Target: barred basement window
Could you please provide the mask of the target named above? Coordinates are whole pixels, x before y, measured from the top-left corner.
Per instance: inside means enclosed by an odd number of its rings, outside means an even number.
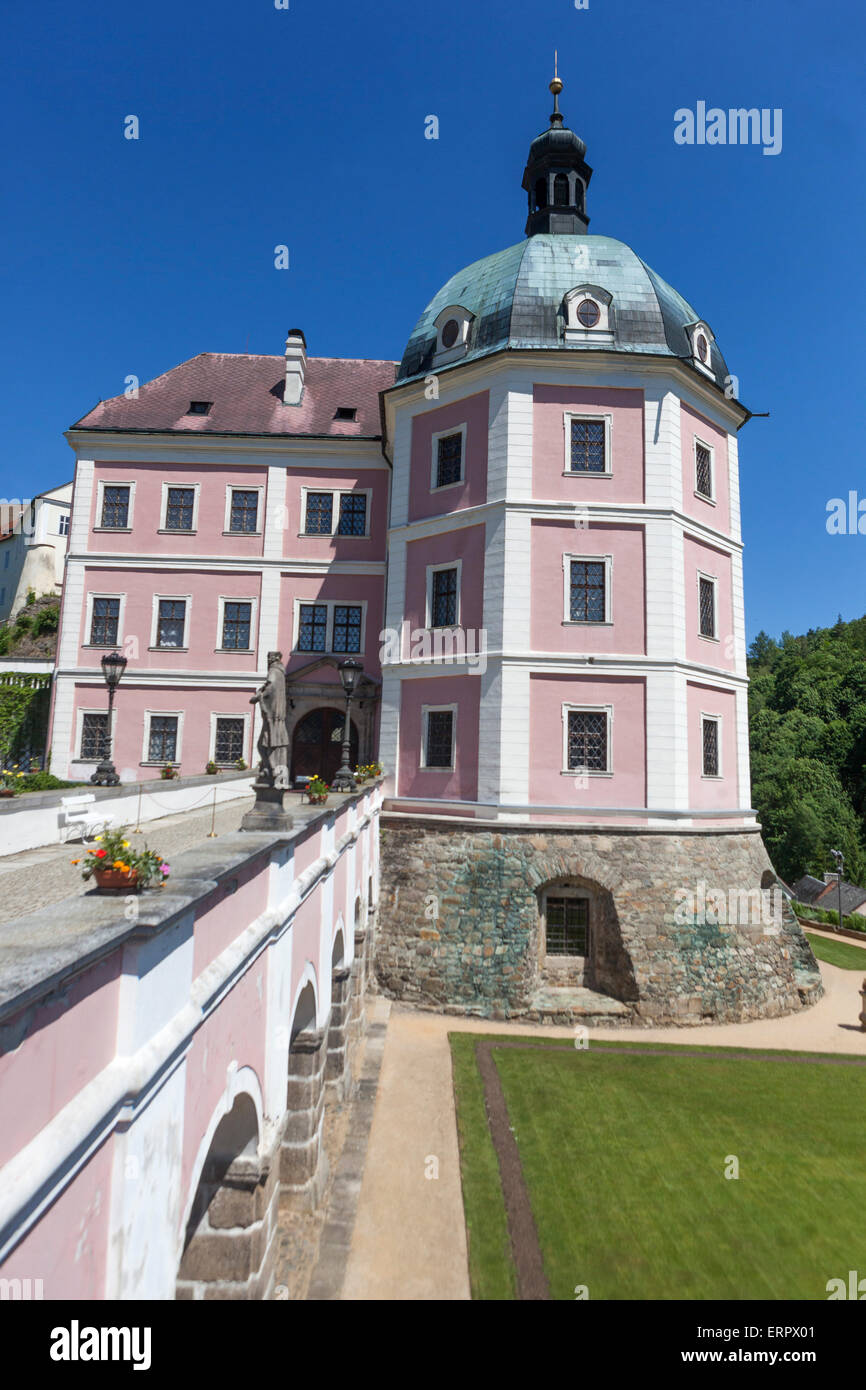
[[[605,424],[603,420],[593,420],[571,419],[571,432],[570,470],[574,472],[604,473],[606,471]]]
[[[240,718],[217,718],[216,722],[214,752],[214,760],[221,765],[233,764],[244,755],[244,720]]]
[[[702,723],[703,769],[703,775],[709,777],[719,777],[719,731],[718,720],[711,718],[703,718]]]
[[[699,605],[700,635],[714,639],[716,635],[715,602],[715,584],[713,580],[701,577],[699,581]]]
[[[545,903],[546,933],[546,955],[586,956],[589,919],[589,899],[572,897],[547,897]]]
[[[452,764],[453,738],[453,721],[454,715],[452,710],[434,710],[427,713],[427,721],[425,763],[426,767],[437,767],[450,768]]]
[[[308,651],[323,652],[327,650],[327,618],[328,614],[327,605],[323,604],[300,604],[300,613],[298,651]]]
[[[191,487],[169,487],[167,491],[167,499],[165,525],[165,529],[184,531],[192,531],[193,519],[195,490]]]
[[[150,721],[148,748],[148,759],[152,762],[174,762],[176,758],[178,722],[177,716],[162,716],[152,715]]]
[[[257,531],[258,509],[258,491],[233,489],[231,495],[230,519],[229,530],[233,532],[252,533]]]
[[[86,761],[100,761],[105,757],[108,728],[108,713],[84,713],[82,717],[82,724],[80,758]]]
[[[570,572],[570,621],[603,623],[606,619],[606,598],[605,563],[572,560]]]
[[[108,528],[126,528],[128,524],[130,493],[130,486],[112,486],[106,485],[103,490],[101,526]]]
[[[101,646],[117,646],[118,637],[120,598],[94,598],[91,623],[90,644]]]
[[[329,492],[308,492],[306,498],[305,534],[312,535],[319,534],[330,535],[332,531],[333,501],[333,494]]]
[[[432,578],[431,613],[431,626],[435,628],[456,626],[458,613],[457,590],[457,568],[434,570]]]
[[[332,648],[333,652],[358,653],[361,649],[361,630],[362,610],[360,606],[335,605],[334,610]]]
[[[696,444],[696,491],[703,497],[712,500],[712,458],[710,450],[702,444]]]
[[[337,535],[345,535],[364,536],[366,532],[367,499],[365,494],[341,494],[340,501],[339,520],[337,530]]]
[[[252,604],[248,602],[233,602],[224,603],[222,645],[223,649],[242,650],[250,650]]]
[[[606,712],[578,711],[570,710],[568,714],[568,770],[606,771],[608,767],[608,721]]]
[[[441,488],[461,481],[462,473],[462,455],[463,435],[459,432],[442,437],[438,440],[437,457],[436,487]]]
[[[182,600],[163,599],[159,601],[157,624],[156,647],[179,648],[184,647],[184,639],[186,608],[186,602]]]

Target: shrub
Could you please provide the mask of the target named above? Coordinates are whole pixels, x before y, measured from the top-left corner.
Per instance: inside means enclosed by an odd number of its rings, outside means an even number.
[[[50,606],[43,609],[33,617],[30,626],[31,635],[37,637],[45,633],[57,633],[59,622],[59,606]]]

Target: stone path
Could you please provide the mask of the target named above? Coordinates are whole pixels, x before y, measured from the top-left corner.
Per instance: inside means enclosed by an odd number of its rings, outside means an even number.
[[[470,1298],[466,1244],[448,1033],[455,1031],[516,1036],[574,1038],[573,1028],[450,1017],[415,1011],[395,1003],[391,1011],[367,1157],[342,1294],[343,1299],[426,1300],[457,1300]],[[866,1059],[866,1035],[859,1028],[861,974],[820,964],[826,994],[816,1005],[784,1018],[688,1028],[592,1028],[589,1036],[632,1043],[651,1042],[849,1054]],[[438,1179],[426,1178],[430,1157],[438,1159]]]
[[[83,848],[79,841],[68,845],[43,847],[0,858],[0,923],[11,921],[69,897],[89,891],[90,886],[80,878],[80,869],[71,866],[70,860],[81,857]],[[211,827],[211,809],[206,807],[199,811],[187,811],[146,823],[132,841],[138,846],[148,845],[160,850],[171,864],[171,858],[205,840]],[[252,794],[217,806],[215,824],[216,835],[237,831],[243,816],[254,802]]]

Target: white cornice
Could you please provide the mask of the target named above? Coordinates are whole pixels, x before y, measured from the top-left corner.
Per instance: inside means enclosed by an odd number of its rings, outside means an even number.
[[[221,557],[164,555],[146,556],[107,552],[85,552],[67,556],[67,563],[75,563],[87,569],[124,568],[135,570],[152,570],[192,571],[213,570],[224,572],[261,573],[275,569],[296,574],[347,574],[384,576],[385,561],[366,561],[294,559],[290,557],[267,558],[256,556],[250,559]]]
[[[640,678],[652,673],[678,673],[693,681],[731,690],[746,689],[749,683],[748,678],[730,671],[684,660],[651,658],[639,654],[582,656],[571,653],[487,650],[483,654],[488,664],[494,663],[528,670],[532,674],[564,674],[599,677],[628,675]],[[469,661],[440,659],[420,660],[407,659],[398,663],[383,663],[383,674],[409,679],[447,672],[456,675],[479,675],[478,658]]]
[[[175,464],[182,461],[186,464],[225,464],[225,458],[213,456],[231,454],[232,465],[261,464],[261,456],[281,455],[288,465],[300,466],[310,456],[330,459],[329,466],[359,467],[358,455],[368,459],[364,467],[390,471],[388,462],[383,458],[380,441],[376,438],[326,437],[256,437],[232,435],[133,434],[68,430],[65,437],[77,456],[100,462]],[[244,453],[253,456],[244,461]]]

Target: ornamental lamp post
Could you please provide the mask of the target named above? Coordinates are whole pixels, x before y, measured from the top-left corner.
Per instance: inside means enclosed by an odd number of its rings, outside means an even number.
[[[332,789],[338,793],[356,790],[357,784],[350,768],[350,704],[363,672],[363,665],[349,657],[338,665],[338,670],[346,698],[346,710],[344,720],[341,764],[334,778]]]
[[[98,785],[113,786],[120,784],[120,780],[111,758],[112,748],[112,715],[115,692],[127,665],[127,659],[116,651],[102,655],[101,661],[102,672],[108,691],[108,713],[107,728],[102,759],[90,779],[91,783]]]
[[[844,864],[844,857],[842,852],[837,850],[831,850],[830,852],[836,864],[837,870],[838,904],[838,923],[837,930],[841,931],[843,926],[842,909],[842,884]]]

